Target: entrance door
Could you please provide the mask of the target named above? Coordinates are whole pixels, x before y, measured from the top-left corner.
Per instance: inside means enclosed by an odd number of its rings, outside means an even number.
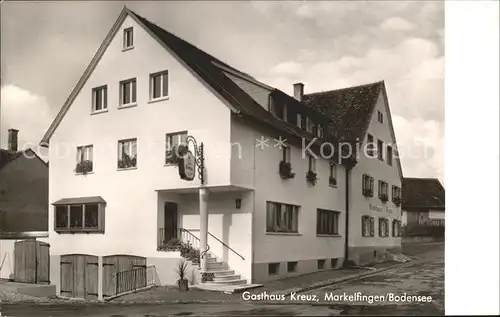
[[[164,208],[164,226],[165,230],[164,243],[168,243],[171,239],[178,238],[178,221],[177,217],[178,211],[178,207],[176,203],[170,202],[166,202]]]

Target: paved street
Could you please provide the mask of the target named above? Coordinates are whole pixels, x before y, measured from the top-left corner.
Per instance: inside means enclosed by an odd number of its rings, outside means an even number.
[[[287,301],[257,302],[234,301],[223,304],[174,304],[170,303],[158,304],[125,304],[121,303],[68,305],[34,304],[0,305],[0,316],[53,316],[132,317],[175,316],[202,315],[206,316],[227,315],[251,315],[260,316],[264,315],[323,316],[346,315],[444,315],[444,243],[413,248],[407,253],[426,260],[413,262],[406,266],[379,273],[369,277],[342,283],[307,292],[302,295],[308,295],[312,302],[307,300],[291,301],[287,296]],[[432,302],[426,303],[388,302],[388,300],[369,303],[369,297],[358,297],[358,300],[350,301],[339,298],[325,298],[325,294],[341,296],[345,293],[350,296],[357,293],[361,295],[370,296],[393,294],[398,296],[402,295],[432,297]],[[264,290],[254,289],[251,293],[258,294]],[[312,299],[315,294],[318,301]]]

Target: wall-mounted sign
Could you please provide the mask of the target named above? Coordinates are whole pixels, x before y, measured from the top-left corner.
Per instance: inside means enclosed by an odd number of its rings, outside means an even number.
[[[369,208],[371,211],[384,212],[392,213],[393,211],[393,209],[391,209],[387,206],[381,206],[370,204],[369,203]]]
[[[187,151],[183,156],[179,158],[178,164],[179,174],[181,178],[181,179],[189,181],[193,180],[195,176],[196,172],[196,165],[195,158],[191,151]]]

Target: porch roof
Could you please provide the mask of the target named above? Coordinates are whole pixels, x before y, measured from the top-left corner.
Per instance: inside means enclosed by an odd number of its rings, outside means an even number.
[[[250,187],[237,186],[233,185],[224,185],[222,186],[205,186],[206,189],[211,192],[234,192],[249,191],[253,191],[254,189]],[[160,192],[170,193],[185,194],[190,194],[197,193],[201,187],[197,186],[195,187],[182,188],[162,189],[158,189],[155,191]]]
[[[59,200],[53,203],[52,205],[56,206],[57,205],[67,205],[78,204],[99,203],[106,203],[106,201],[100,196],[95,196],[91,197],[84,197],[64,198]]]

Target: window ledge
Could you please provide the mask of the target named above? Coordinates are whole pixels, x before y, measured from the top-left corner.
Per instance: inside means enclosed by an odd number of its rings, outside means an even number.
[[[118,168],[117,171],[123,171],[132,170],[136,170],[137,168],[137,166],[133,167],[123,168]]]
[[[148,104],[156,103],[159,102],[169,100],[169,96],[164,96],[166,97],[163,97],[152,99],[149,101],[148,100]]]
[[[92,233],[96,234],[104,234],[104,230],[100,229],[87,229],[83,230],[75,229],[55,229],[54,231],[59,234],[88,234]]]
[[[335,185],[329,184],[329,187],[336,188],[338,188],[338,185]]]
[[[329,234],[316,234],[316,237],[320,237],[335,238],[342,238],[342,236],[341,235]]]
[[[122,105],[117,108],[119,109],[123,109],[135,107],[137,106],[137,103],[132,103],[130,104]]]
[[[165,163],[164,166],[165,167],[177,166],[177,163]]]
[[[126,47],[122,49],[122,52],[128,51],[134,49],[134,46],[129,46],[131,47]]]
[[[94,115],[105,113],[109,112],[108,111],[108,109],[104,109],[104,110],[93,111],[89,114]]]
[[[83,176],[91,174],[95,174],[94,173],[92,170],[91,172],[83,173],[76,173],[75,171],[75,175],[78,176]]]
[[[303,235],[299,233],[283,232],[266,232],[266,235],[276,235],[280,236],[278,235],[287,236],[299,236]]]

